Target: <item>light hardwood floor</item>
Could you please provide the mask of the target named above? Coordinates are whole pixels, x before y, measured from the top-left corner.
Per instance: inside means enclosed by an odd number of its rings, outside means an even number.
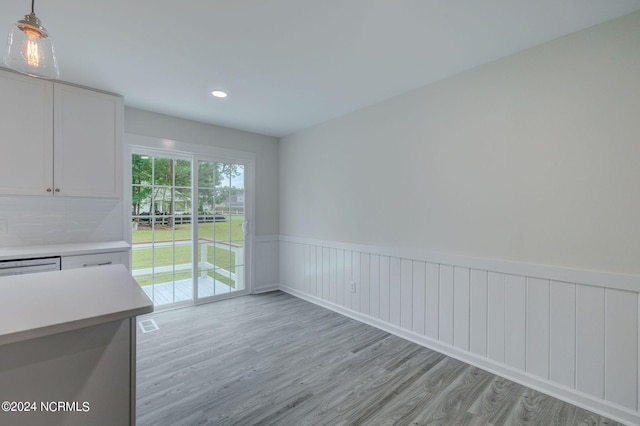
[[[138,320],[154,318],[160,329],[146,334],[138,332],[137,417],[139,425],[498,425],[613,425],[617,423],[361,323],[281,292],[273,292],[147,315]]]

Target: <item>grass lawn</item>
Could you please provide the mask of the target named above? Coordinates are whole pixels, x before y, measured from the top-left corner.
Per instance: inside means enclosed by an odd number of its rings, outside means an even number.
[[[190,242],[192,229],[191,224],[176,225],[174,229],[167,229],[159,227],[153,230],[142,226],[133,231],[132,270],[178,265],[192,264],[192,244],[160,246],[153,249],[149,247],[140,247],[136,248],[136,244],[153,242],[157,243],[182,242]],[[198,237],[218,242],[233,241],[234,245],[244,246],[244,233],[242,229],[242,223],[244,219],[242,216],[230,216],[228,222],[202,223],[198,224]],[[207,247],[207,261],[231,272],[235,272],[236,260],[236,255],[225,247],[225,243]],[[172,271],[164,273],[156,273],[154,281],[151,274],[138,276],[135,278],[141,286],[148,285],[155,283],[171,282],[175,280],[191,278],[191,269],[176,271],[175,278]],[[233,284],[229,279],[216,273],[216,279],[227,284]],[[198,258],[201,259],[202,246],[198,246]],[[209,271],[209,276],[214,276],[214,271]]]
[[[242,229],[242,224],[244,220],[244,216],[227,216],[227,222],[203,223],[198,223],[198,238],[204,238],[213,239],[221,241],[233,241],[242,244],[244,240],[244,233]],[[132,232],[132,244],[141,243],[162,242],[179,241],[191,240],[192,224],[180,224],[175,226],[175,230],[159,226],[154,230],[148,227],[140,225],[138,229]]]

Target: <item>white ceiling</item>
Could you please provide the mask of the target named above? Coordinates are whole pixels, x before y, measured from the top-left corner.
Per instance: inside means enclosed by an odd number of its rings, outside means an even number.
[[[210,0],[36,0],[36,12],[54,40],[61,72],[61,80],[123,94],[128,106],[274,136],[282,136],[558,37],[639,10],[640,0]],[[0,35],[31,9],[29,0],[1,0],[0,5]],[[222,100],[214,98],[209,94],[214,88],[229,91],[229,98]]]

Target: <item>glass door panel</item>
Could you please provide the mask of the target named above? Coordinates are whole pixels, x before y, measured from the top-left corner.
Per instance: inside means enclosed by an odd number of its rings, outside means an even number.
[[[243,269],[245,253],[245,238],[244,165],[238,164],[199,160],[198,165],[198,260],[198,275],[197,298],[201,299],[228,294],[245,289]]]
[[[156,306],[167,305],[193,300],[193,280],[191,208],[191,161],[161,156],[154,156],[134,153],[132,159],[132,274]]]

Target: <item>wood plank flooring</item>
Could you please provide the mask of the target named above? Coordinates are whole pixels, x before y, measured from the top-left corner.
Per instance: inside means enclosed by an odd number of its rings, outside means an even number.
[[[138,320],[154,318],[160,329],[146,334],[138,332],[137,403],[137,425],[462,425],[617,425],[617,423],[374,328],[281,292],[274,292],[255,296],[248,296],[187,308],[145,315]]]

